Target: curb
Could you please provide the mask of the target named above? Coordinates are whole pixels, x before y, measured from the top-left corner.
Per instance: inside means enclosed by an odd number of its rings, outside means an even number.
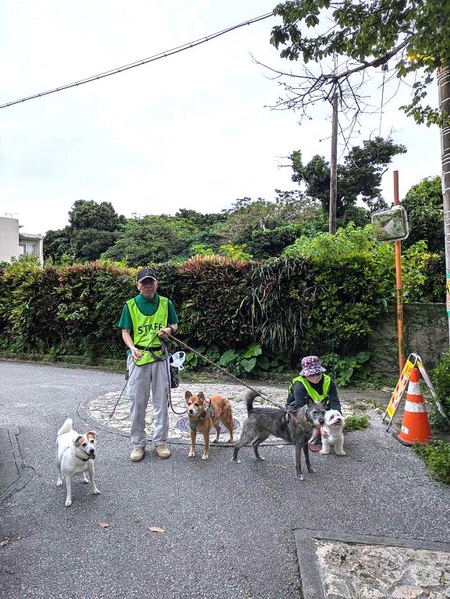
[[[344,543],[350,546],[360,545],[364,546],[371,545],[381,547],[395,547],[401,549],[409,549],[436,552],[450,553],[450,543],[432,542],[410,539],[404,539],[374,536],[370,535],[356,535],[318,530],[300,529],[294,529],[294,534],[303,593],[303,599],[326,599],[327,595],[324,589],[319,560],[316,550],[316,541],[327,541],[331,543]]]
[[[0,475],[0,502],[4,501],[11,494],[23,488],[31,480],[34,475],[34,469],[25,465],[20,452],[18,439],[20,432],[18,428],[12,428],[0,427],[0,464],[1,468]]]

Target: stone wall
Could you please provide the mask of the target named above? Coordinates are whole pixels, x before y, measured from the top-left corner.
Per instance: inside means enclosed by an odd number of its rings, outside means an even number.
[[[412,303],[403,305],[403,318],[404,354],[405,360],[410,353],[418,354],[422,359],[425,368],[428,372],[438,364],[444,351],[449,348],[449,327],[445,304],[424,304]],[[369,341],[368,348],[371,352],[371,365],[374,372],[389,376],[397,377],[399,373],[397,318],[396,307],[392,307],[379,322]]]

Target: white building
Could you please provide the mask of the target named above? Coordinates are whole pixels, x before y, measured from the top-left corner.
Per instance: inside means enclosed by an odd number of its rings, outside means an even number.
[[[24,254],[34,254],[38,256],[41,264],[43,264],[43,236],[39,234],[32,234],[20,233],[19,219],[4,217],[0,217],[0,262],[10,262],[13,257],[17,258]]]

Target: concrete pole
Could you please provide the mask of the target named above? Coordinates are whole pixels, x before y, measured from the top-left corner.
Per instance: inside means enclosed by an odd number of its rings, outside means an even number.
[[[449,342],[450,340],[450,126],[446,126],[441,129],[441,149],[442,171],[442,180],[444,219],[445,247],[446,269],[446,301],[449,332]],[[442,113],[450,114],[450,63],[439,71],[438,76],[439,102],[440,109]]]
[[[397,316],[398,342],[399,375],[401,375],[405,363],[404,354],[404,344],[403,325],[404,321],[403,316],[403,302],[402,279],[401,250],[401,240],[395,240],[395,257],[396,279],[396,294]],[[397,206],[400,204],[399,199],[399,180],[398,171],[394,171],[394,205]]]
[[[337,150],[338,128],[338,94],[335,92],[332,102],[332,124],[331,147],[330,172],[330,186],[329,209],[329,233],[334,235],[336,232],[336,215],[337,193]]]

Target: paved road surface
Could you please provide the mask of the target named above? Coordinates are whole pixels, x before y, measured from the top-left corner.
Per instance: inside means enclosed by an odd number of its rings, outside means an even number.
[[[88,599],[119,598],[197,599],[215,596],[230,599],[320,599],[326,588],[330,597],[346,597],[353,583],[358,597],[450,597],[443,585],[449,578],[450,487],[429,479],[423,462],[386,432],[377,413],[371,413],[371,429],[346,435],[346,457],[311,455],[314,472],[301,483],[294,479],[292,447],[275,442],[262,448],[266,462],[256,462],[249,447],[241,450],[242,464],[232,464],[230,447],[213,447],[208,463],[188,458],[186,442],[179,438],[171,441],[172,458],[162,461],[150,450],[143,461],[132,465],[129,460],[130,443],[125,431],[108,428],[92,419],[88,407],[100,397],[122,390],[124,380],[121,375],[90,370],[0,362],[0,598]],[[56,431],[69,415],[80,432],[94,426],[99,432],[99,450],[96,462],[97,482],[102,494],[91,497],[82,482],[74,484],[74,505],[65,509],[63,489],[57,488],[54,459]],[[431,576],[423,584],[436,594],[405,594],[407,585],[414,592],[414,581],[399,578],[412,559],[400,560],[410,546],[419,571]],[[376,590],[365,596],[364,568],[371,562]],[[345,560],[358,566],[336,574],[332,569]],[[236,387],[234,396],[243,398],[246,388]],[[355,549],[374,553],[362,559]],[[433,579],[438,565],[441,583]],[[164,532],[151,532],[151,527],[158,527]],[[386,582],[395,582],[388,592]]]

